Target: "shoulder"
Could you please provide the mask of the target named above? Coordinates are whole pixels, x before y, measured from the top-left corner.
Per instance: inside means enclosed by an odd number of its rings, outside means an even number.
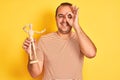
[[[51,38],[55,36],[55,32],[51,32],[53,33],[49,33],[40,37],[42,39],[47,39]]]
[[[41,36],[39,39],[39,41],[47,41],[56,37],[56,36],[55,32],[52,32]]]

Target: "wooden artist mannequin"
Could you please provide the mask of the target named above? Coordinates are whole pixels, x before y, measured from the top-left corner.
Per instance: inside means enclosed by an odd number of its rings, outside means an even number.
[[[29,53],[30,57],[30,61],[31,60],[30,64],[38,62],[37,59],[35,47],[33,36],[34,36],[34,33],[40,34],[46,31],[46,29],[45,29],[41,31],[34,31],[32,28],[32,24],[27,24],[29,25],[25,25],[23,28],[24,31],[28,34],[31,41],[30,48],[30,55]],[[32,55],[36,56],[35,57],[35,60],[33,60]],[[26,27],[29,26],[29,30],[26,30]],[[32,52],[33,49],[33,54]]]

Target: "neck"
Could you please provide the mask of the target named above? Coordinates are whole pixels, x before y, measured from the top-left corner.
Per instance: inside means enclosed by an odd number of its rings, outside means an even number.
[[[71,32],[64,34],[58,31],[57,30],[57,34],[62,38],[65,39],[69,39],[71,36]]]

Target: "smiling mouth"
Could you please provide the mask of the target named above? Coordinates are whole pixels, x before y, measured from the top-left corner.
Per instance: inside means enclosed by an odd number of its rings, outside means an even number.
[[[64,26],[68,26],[69,25],[65,23],[61,24]]]
[[[64,28],[66,26],[70,26],[68,23],[68,22],[64,23],[61,23],[62,26],[63,24]]]

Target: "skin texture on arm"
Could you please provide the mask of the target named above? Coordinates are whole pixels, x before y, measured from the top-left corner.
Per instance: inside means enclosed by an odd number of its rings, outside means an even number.
[[[33,78],[38,77],[42,72],[43,66],[43,62],[38,61],[37,63],[31,64],[30,65],[30,60],[29,58],[28,65],[28,70],[30,74]]]
[[[96,55],[96,48],[92,41],[90,39],[84,32],[81,28],[80,26],[75,26],[78,28],[75,28],[75,30],[79,40],[80,48],[81,51],[86,57],[91,58],[95,57]]]
[[[28,70],[30,74],[33,78],[37,77],[41,72],[40,68],[38,64],[39,63],[29,64],[30,62],[29,60],[28,65]]]
[[[35,55],[31,55],[32,59],[32,60],[30,58],[30,50],[31,52],[30,48],[31,40],[32,39],[28,38],[24,41],[23,46],[23,48],[26,52],[28,55],[29,60],[28,61],[28,70],[31,76],[34,78],[40,75],[42,71],[43,67],[43,62],[39,60],[37,59],[39,58],[36,59]],[[38,60],[38,62],[31,64],[30,65],[30,61],[33,61],[35,60]],[[33,54],[33,49],[32,52]]]
[[[91,58],[95,57],[96,55],[96,48],[94,44],[90,39],[85,33],[82,29],[80,25],[79,26],[78,17],[78,8],[76,6],[72,7],[74,6],[71,7],[72,11],[73,12],[69,12],[66,16],[66,18],[68,22],[74,29],[76,33],[79,40],[80,48],[81,51],[86,57]],[[72,17],[73,18],[69,18],[68,15],[71,15]]]

